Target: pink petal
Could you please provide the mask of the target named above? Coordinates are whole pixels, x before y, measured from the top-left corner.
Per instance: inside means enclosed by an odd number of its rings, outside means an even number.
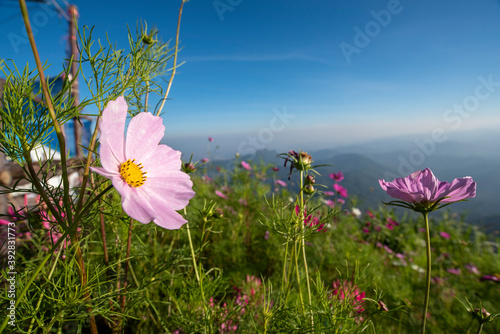
[[[173,229],[178,229],[182,227],[187,221],[180,214],[173,210],[166,210],[166,209],[161,211],[160,215],[159,215],[154,219],[154,223],[164,228],[172,230]]]
[[[180,158],[181,156],[181,152],[174,150],[166,145],[157,145],[155,149],[146,156],[144,156],[140,162],[144,166],[143,170],[147,173],[147,177],[166,177],[165,171],[180,171],[182,162]]]
[[[158,147],[159,142],[163,138],[165,129],[162,123],[162,118],[158,116],[155,116],[148,112],[142,112],[132,118],[132,119],[128,127],[127,134],[125,151],[126,151],[125,155],[127,159],[134,159],[139,162],[143,163],[143,157],[147,156]]]
[[[124,188],[131,192],[129,196],[122,196],[122,206],[125,212],[132,218],[144,224],[148,223],[154,219],[153,217],[155,213],[148,201],[150,199],[143,196],[139,196],[138,188],[132,188],[127,185]]]
[[[192,189],[192,182],[188,174],[180,171],[170,172],[168,177],[162,178],[155,177],[153,178],[148,178],[142,187],[144,191],[148,193],[151,198],[159,198],[165,204],[161,206],[167,206],[173,210],[178,210],[182,209],[188,205],[190,199],[194,197],[195,193]]]
[[[227,200],[228,198],[227,196],[220,191],[218,190],[216,190],[215,193],[216,195],[222,198]]]
[[[145,224],[153,221],[158,225],[164,228],[171,229],[179,229],[186,221],[184,218],[169,206],[169,202],[149,192],[141,187],[131,189],[131,194],[127,200],[121,202],[126,213],[133,218]]]
[[[437,193],[438,187],[440,182],[433,174],[429,167],[419,173],[420,179],[417,183],[416,182],[419,193],[423,195],[424,199],[430,202],[433,202]]]
[[[389,196],[411,203],[416,202],[416,201],[413,196],[409,194],[409,193],[396,188],[391,187],[387,187],[386,191]]]
[[[100,145],[99,152],[102,166],[110,171],[116,170],[120,163],[124,161],[124,130],[128,107],[124,98],[121,96],[114,101],[109,101],[102,114],[99,126],[100,128]]]
[[[449,203],[458,201],[469,198],[472,198],[476,196],[476,184],[471,177],[460,178],[454,179],[447,189],[440,194],[440,198],[445,197],[449,197],[441,201],[441,203]]]
[[[109,179],[111,179],[114,177],[118,177],[121,175],[117,172],[119,171],[114,172],[102,167],[90,167],[91,170]]]

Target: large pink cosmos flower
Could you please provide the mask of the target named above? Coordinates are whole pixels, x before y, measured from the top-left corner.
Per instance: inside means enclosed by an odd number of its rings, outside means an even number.
[[[472,198],[476,196],[476,184],[471,177],[457,178],[450,183],[438,180],[429,168],[422,171],[417,171],[404,178],[397,178],[391,182],[387,182],[384,180],[379,180],[381,187],[392,197],[414,205],[419,209],[436,209],[435,204],[447,204],[463,200],[468,198]]]
[[[188,174],[181,171],[181,152],[174,150],[168,146],[158,144],[164,135],[165,128],[161,117],[153,115],[147,112],[142,112],[132,118],[128,127],[126,139],[124,133],[128,107],[124,97],[119,97],[114,101],[110,101],[102,114],[100,125],[100,156],[102,167],[93,167],[92,170],[112,181],[113,185],[122,198],[122,206],[125,212],[131,217],[142,223],[146,224],[151,221],[160,226],[167,229],[178,229],[187,221],[176,211],[184,208],[195,194],[192,188],[192,182]]]

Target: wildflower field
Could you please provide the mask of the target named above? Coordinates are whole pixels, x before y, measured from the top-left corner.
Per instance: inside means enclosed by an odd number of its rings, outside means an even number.
[[[343,184],[344,172],[328,165],[315,165],[316,157],[292,146],[271,164],[237,155],[230,163],[214,161],[208,152],[205,160],[193,161],[189,152],[180,152],[161,142],[165,132],[161,105],[148,106],[149,95],[159,95],[165,103],[175,74],[178,44],[173,48],[158,40],[157,31],[140,27],[126,51],[110,44],[93,44],[92,29],[83,26],[80,33],[79,75],[93,94],[76,105],[71,93],[74,82],[68,65],[62,91],[53,95],[36,50],[37,70],[20,70],[12,63],[0,59],[0,69],[6,80],[0,100],[0,151],[23,169],[23,178],[31,187],[20,187],[18,182],[0,185],[1,194],[18,194],[24,204],[12,203],[1,219],[1,333],[416,333],[500,333],[500,322],[494,322],[500,311],[500,260],[497,241],[454,213],[453,203],[474,198],[477,190],[474,175],[441,182],[428,168],[393,180],[373,180],[387,193],[378,206],[362,212]],[[88,155],[69,165],[61,125],[83,115],[83,107],[96,106],[98,123],[86,149]],[[33,161],[30,152],[47,144],[50,132],[56,135],[62,158]],[[77,172],[78,185],[70,184],[70,174]],[[164,76],[168,79],[166,88],[159,83]],[[28,15],[24,18],[30,36]]]

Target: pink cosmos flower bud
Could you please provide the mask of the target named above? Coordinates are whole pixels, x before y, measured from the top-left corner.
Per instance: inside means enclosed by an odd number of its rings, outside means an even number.
[[[188,174],[194,172],[196,169],[197,168],[193,165],[195,164],[189,163],[185,163],[182,168],[183,171]]]
[[[380,301],[379,299],[378,304],[381,310],[387,312],[389,311],[387,307],[383,301],[381,299]]]
[[[310,166],[313,161],[311,155],[306,152],[300,152],[300,157],[302,161],[302,163],[306,166]]]
[[[315,191],[315,189],[313,185],[309,184],[307,184],[304,188],[304,192],[307,194],[313,194]]]
[[[305,179],[306,184],[315,184],[316,181],[315,180],[314,176],[310,175],[307,175],[306,180]]]

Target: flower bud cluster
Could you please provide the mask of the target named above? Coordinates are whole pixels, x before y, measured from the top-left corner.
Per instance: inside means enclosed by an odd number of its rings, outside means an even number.
[[[480,308],[476,308],[473,310],[469,311],[470,314],[480,322],[478,323],[484,323],[491,322],[494,320],[489,312],[484,308],[478,309]]]
[[[300,153],[292,150],[287,153],[282,155],[286,155],[284,166],[286,167],[288,162],[290,162],[290,171],[289,180],[291,177],[291,173],[292,175],[293,168],[300,171],[305,171],[312,168],[311,164],[312,164],[313,160],[310,154],[309,153],[300,151]]]
[[[310,195],[314,193],[315,191],[314,185],[316,181],[315,182],[315,178],[311,175],[307,175],[307,176],[305,179],[305,185],[303,190],[306,194]]]

